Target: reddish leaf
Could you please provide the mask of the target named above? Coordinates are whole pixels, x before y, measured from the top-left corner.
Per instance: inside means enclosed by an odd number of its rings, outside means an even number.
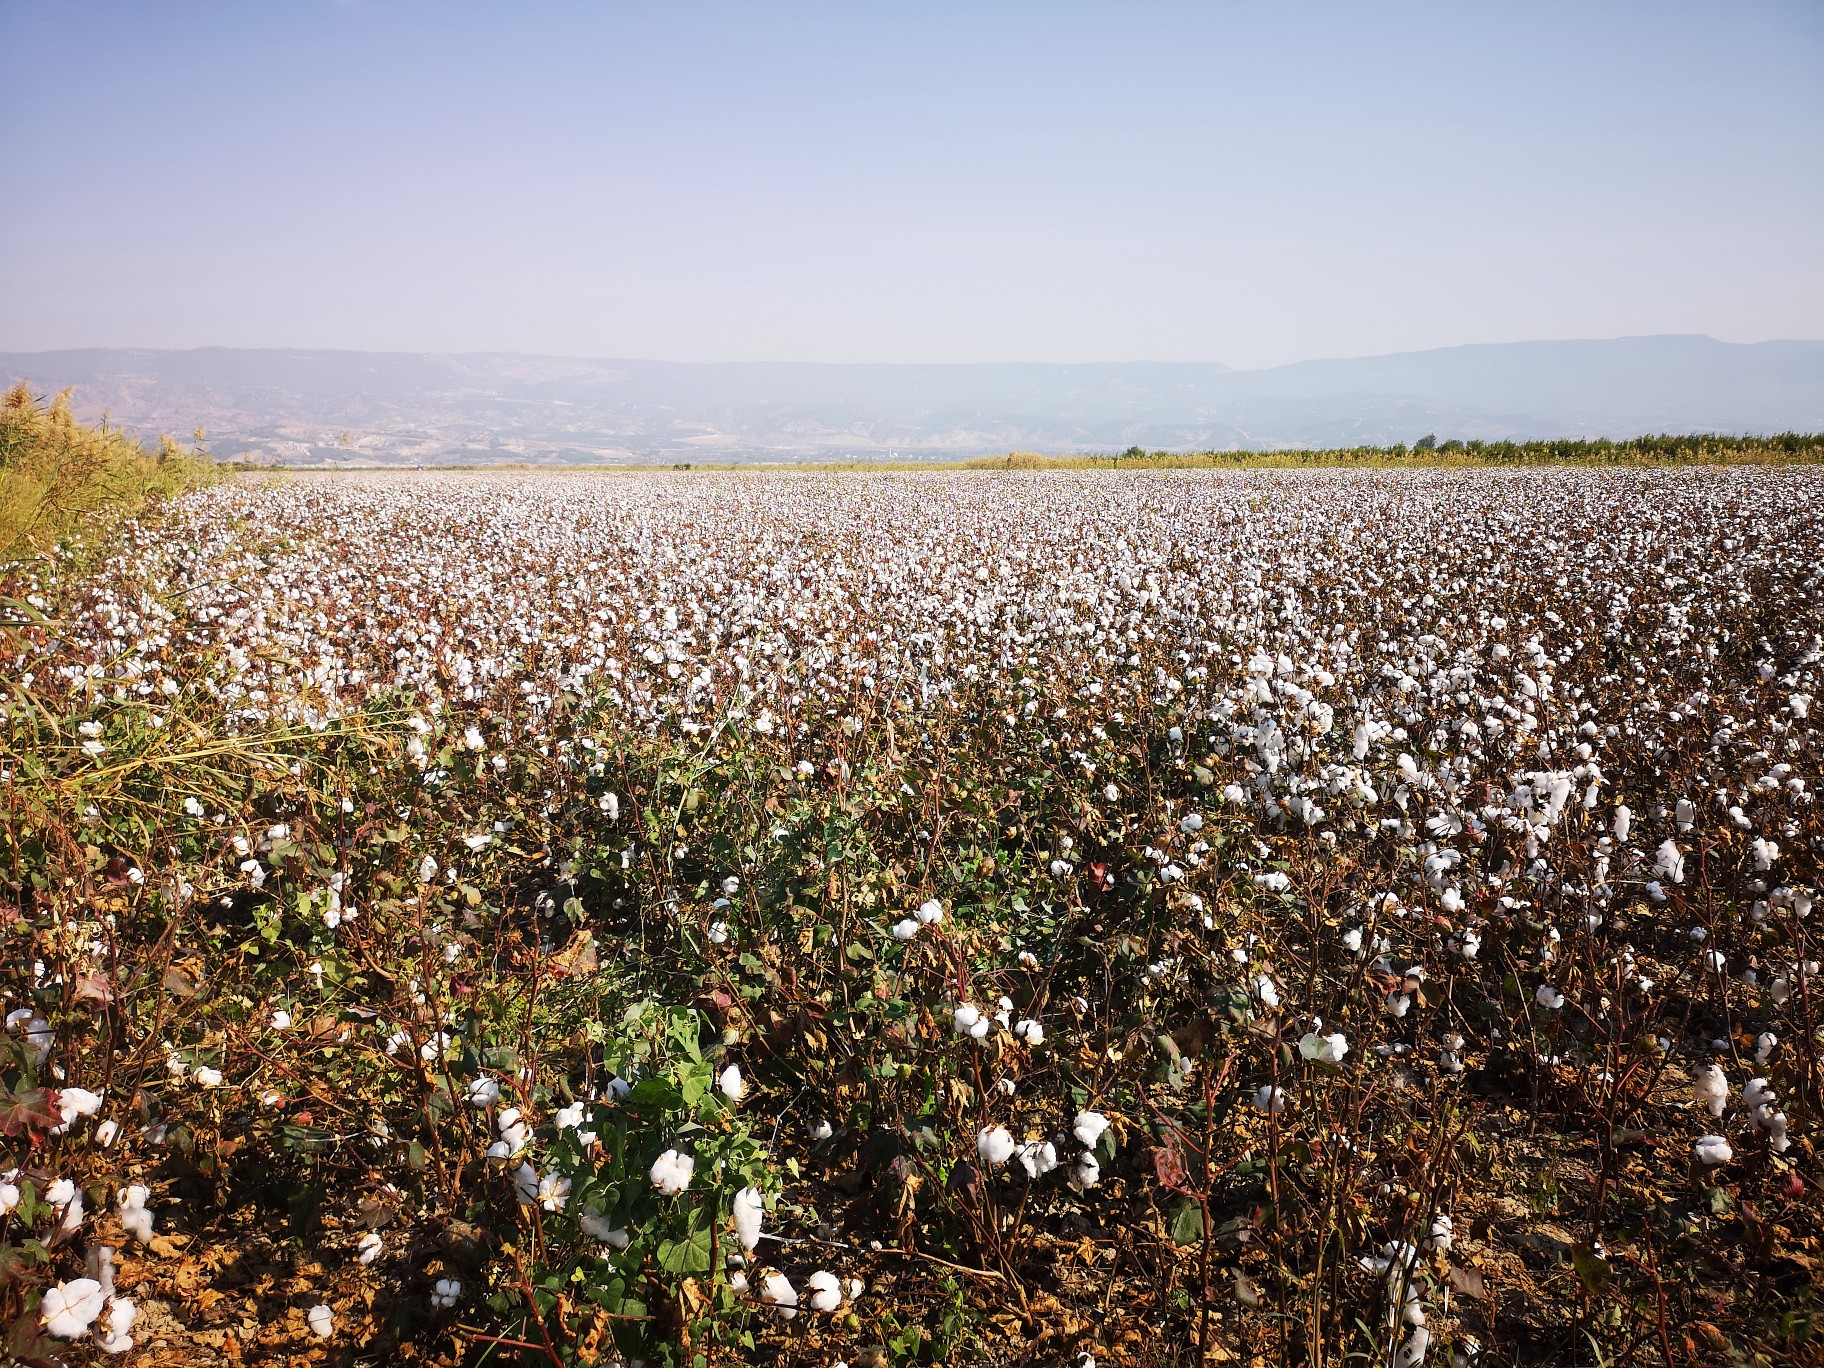
[[[1165,1145],[1153,1148],[1153,1160],[1156,1177],[1161,1186],[1171,1191],[1188,1194],[1188,1175],[1178,1145],[1178,1134],[1174,1131],[1167,1133]]]
[[[43,1089],[30,1089],[22,1092],[0,1092],[0,1135],[11,1137],[34,1137],[62,1124],[62,1117],[51,1109],[49,1096]]]

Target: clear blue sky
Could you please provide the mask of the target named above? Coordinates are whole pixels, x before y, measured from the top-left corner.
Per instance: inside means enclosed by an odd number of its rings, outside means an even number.
[[[0,215],[0,349],[223,345],[515,351],[696,360],[1216,360],[1244,366],[1482,341],[1700,331],[1731,340],[1824,336],[1824,3],[1793,3],[1069,4],[516,3],[0,0],[0,122],[9,163]]]

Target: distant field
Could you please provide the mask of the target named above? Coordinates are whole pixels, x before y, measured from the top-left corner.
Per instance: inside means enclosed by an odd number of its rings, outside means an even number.
[[[1815,436],[1754,444],[1211,456],[1207,465],[1359,463],[1358,470],[1186,469],[1204,458],[1131,457],[1111,472],[1015,458],[1011,471],[365,474],[233,480],[123,527],[99,561],[24,561],[5,574],[0,921],[5,927],[0,1294],[19,1352],[46,1355],[37,1290],[118,1248],[139,1309],[138,1341],[191,1364],[325,1359],[312,1314],[361,1362],[925,1364],[1770,1363],[1813,1355],[1824,1015],[1816,989],[1824,666],[1824,480]]]

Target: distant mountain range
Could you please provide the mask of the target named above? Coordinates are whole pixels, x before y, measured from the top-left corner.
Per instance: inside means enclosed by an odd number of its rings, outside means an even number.
[[[51,392],[74,385],[79,413],[149,434],[206,428],[214,454],[295,465],[634,462],[962,457],[1018,450],[1063,453],[1144,449],[1264,449],[1411,442],[1424,435],[1485,439],[1824,429],[1824,341],[1726,344],[1700,335],[1476,345],[1367,358],[1311,361],[1249,372],[1203,363],[905,365],[619,361],[486,353],[438,354],[208,348],[185,351],[95,349],[0,355],[0,379]]]

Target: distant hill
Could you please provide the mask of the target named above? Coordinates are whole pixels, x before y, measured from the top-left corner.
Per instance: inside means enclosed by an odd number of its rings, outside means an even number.
[[[50,391],[76,385],[78,414],[149,433],[207,428],[214,453],[295,464],[771,460],[841,457],[957,458],[1020,449],[1066,454],[1120,449],[1225,450],[1411,442],[1429,432],[1443,438],[1625,437],[1651,432],[1824,430],[1824,342],[1723,343],[1699,335],[1493,344],[1239,371],[1206,363],[884,365],[619,361],[486,353],[436,354],[206,348],[188,351],[98,349],[0,355],[0,379]]]

